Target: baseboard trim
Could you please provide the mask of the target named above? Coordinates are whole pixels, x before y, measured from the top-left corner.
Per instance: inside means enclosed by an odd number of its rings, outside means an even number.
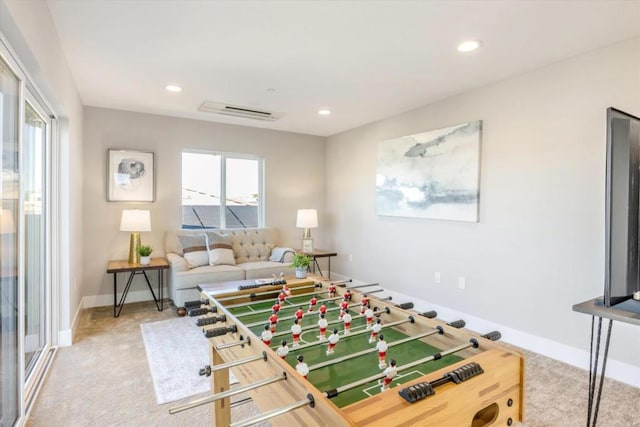
[[[82,303],[83,308],[88,308],[108,306],[113,306],[113,294],[109,294],[105,295],[86,296],[82,298]],[[145,290],[135,291],[130,291],[127,295],[126,304],[137,302],[154,301],[148,289]],[[168,298],[169,296],[166,286],[163,290],[163,298]],[[155,287],[153,291],[157,293],[157,287]]]
[[[497,330],[502,334],[502,341],[568,364],[587,371],[589,370],[589,352],[561,343],[534,335],[458,311],[398,292],[386,289],[385,291],[375,295],[379,297],[391,296],[394,302],[401,302],[409,300],[414,303],[414,309],[419,311],[436,310],[439,318],[450,320],[464,319],[467,328],[479,332],[485,332]],[[609,358],[607,362],[606,377],[636,387],[640,387],[640,367]],[[350,278],[332,271],[332,281],[344,280]],[[353,279],[352,286],[369,283]]]
[[[58,331],[58,339],[57,346],[62,347],[67,347],[73,345],[73,338],[77,331],[80,321],[82,311],[84,307],[83,304],[83,300],[81,300],[77,308],[72,321],[70,329],[62,330]]]

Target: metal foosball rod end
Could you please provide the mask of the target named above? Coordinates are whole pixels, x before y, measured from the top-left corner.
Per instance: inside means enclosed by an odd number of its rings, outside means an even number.
[[[352,279],[348,279],[339,281],[331,282],[332,285],[335,285],[343,287],[344,286],[348,283],[351,283],[352,281]]]
[[[287,413],[299,408],[306,406],[313,408],[315,407],[315,400],[312,394],[310,392],[304,399],[276,409],[258,415],[241,421],[230,424],[230,427],[247,427],[276,417]]]

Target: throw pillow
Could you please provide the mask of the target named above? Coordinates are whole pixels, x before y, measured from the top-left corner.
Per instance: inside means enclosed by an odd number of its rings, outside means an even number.
[[[205,234],[199,235],[179,235],[178,237],[182,246],[184,257],[187,262],[189,268],[193,268],[206,265],[209,263],[209,259]]]
[[[215,232],[207,232],[206,235],[207,239],[208,257],[208,262],[210,266],[221,265],[236,265],[234,254],[231,243],[231,239]]]

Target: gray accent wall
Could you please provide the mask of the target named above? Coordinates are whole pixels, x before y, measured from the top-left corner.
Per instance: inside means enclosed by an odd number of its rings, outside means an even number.
[[[105,273],[108,261],[128,258],[129,233],[119,231],[122,209],[150,209],[152,232],[140,234],[143,244],[150,244],[154,249],[152,256],[164,255],[164,232],[181,227],[181,153],[183,149],[189,149],[256,154],[264,157],[266,225],[280,229],[282,243],[294,247],[300,247],[302,230],[295,227],[297,208],[318,208],[320,227],[312,231],[319,247],[323,247],[327,230],[324,219],[325,171],[325,138],[285,132],[172,117],[85,106],[84,117],[83,186],[83,244],[85,248],[82,287],[85,307],[112,304],[113,287],[112,276]],[[155,152],[156,201],[152,203],[106,202],[107,152],[111,148]],[[152,298],[142,277],[137,277],[126,302]],[[121,290],[126,278],[122,275],[119,279]]]
[[[639,116],[640,112],[640,38],[632,39],[439,102],[327,138],[327,220],[331,226],[331,247],[340,254],[332,265],[335,271],[429,301],[491,324],[505,327],[505,340],[584,367],[588,365],[590,317],[572,311],[572,305],[603,294],[604,266],[604,224],[606,133],[606,108],[612,106]],[[378,141],[466,122],[483,119],[479,223],[375,216],[376,149]],[[629,368],[636,373],[635,384],[640,384],[640,329],[624,324],[614,323],[610,358],[616,361],[609,369]],[[465,277],[465,290],[459,288],[459,277]],[[435,272],[441,274],[441,283],[434,283]]]

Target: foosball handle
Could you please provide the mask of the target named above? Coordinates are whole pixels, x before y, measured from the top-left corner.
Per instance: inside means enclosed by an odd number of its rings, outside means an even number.
[[[211,374],[212,373],[210,365],[206,365],[201,369],[199,371],[199,375],[209,377]]]
[[[466,324],[466,323],[464,320],[460,319],[455,321],[447,323],[447,325],[453,327],[457,329],[463,328]]]
[[[397,307],[401,308],[406,310],[414,308],[414,303],[412,302],[405,302],[407,303],[402,303],[397,305]]]
[[[498,331],[493,331],[486,334],[482,335],[482,337],[488,339],[492,341],[497,341],[501,339],[501,333]]]
[[[422,316],[428,318],[436,318],[437,316],[437,312],[433,310],[430,311],[421,313],[420,312],[420,316]]]

